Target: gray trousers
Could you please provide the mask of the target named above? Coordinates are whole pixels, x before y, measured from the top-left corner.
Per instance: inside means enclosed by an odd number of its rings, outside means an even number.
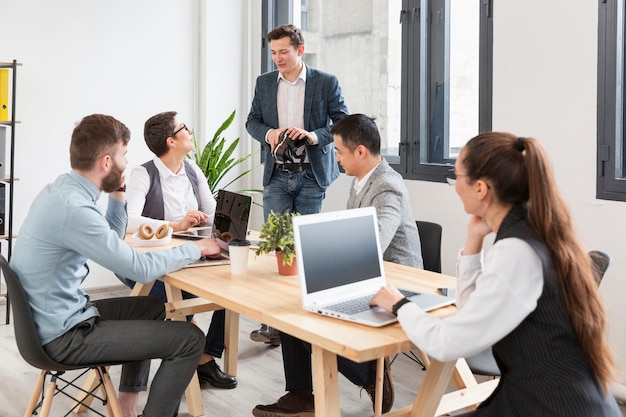
[[[124,297],[93,301],[101,316],[79,324],[61,336],[43,346],[49,356],[60,363],[76,365],[86,364],[130,362],[123,365],[119,391],[135,392],[147,390],[147,386],[132,386],[138,381],[146,381],[140,376],[148,373],[151,359],[162,359],[161,364],[154,378],[143,413],[144,417],[170,417],[177,414],[178,406],[184,392],[196,369],[204,347],[204,334],[195,325],[181,321],[164,321],[165,313],[163,301],[154,297]]]

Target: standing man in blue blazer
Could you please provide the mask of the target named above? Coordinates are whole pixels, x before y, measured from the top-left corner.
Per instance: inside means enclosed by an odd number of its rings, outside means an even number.
[[[269,44],[273,61],[278,69],[261,75],[257,78],[255,94],[247,120],[246,127],[250,135],[261,144],[264,152],[263,201],[265,220],[271,211],[282,213],[286,211],[308,214],[320,212],[327,187],[339,176],[332,135],[330,131],[331,124],[349,114],[337,78],[333,75],[311,68],[303,63],[304,41],[301,29],[290,24],[277,27],[267,34],[266,38]],[[262,324],[261,329],[251,332],[252,340],[265,342],[276,346],[280,344],[278,332]],[[291,158],[284,158],[287,153]]]

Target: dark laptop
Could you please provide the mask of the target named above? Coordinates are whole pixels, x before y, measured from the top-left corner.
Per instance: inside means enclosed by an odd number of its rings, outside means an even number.
[[[195,239],[211,238],[214,237],[222,250],[222,255],[218,258],[202,258],[187,265],[186,267],[193,267],[225,264],[229,264],[228,247],[228,242],[233,238],[245,239],[247,235],[249,218],[252,201],[252,197],[242,194],[221,189],[218,192],[216,211],[212,227],[192,228],[186,231],[173,233],[172,237],[176,238]]]

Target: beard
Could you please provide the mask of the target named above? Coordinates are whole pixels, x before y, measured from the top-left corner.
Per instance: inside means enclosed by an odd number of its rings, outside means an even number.
[[[113,192],[119,189],[123,184],[124,173],[124,169],[119,167],[115,162],[112,169],[112,170],[102,181],[102,191],[109,193]]]

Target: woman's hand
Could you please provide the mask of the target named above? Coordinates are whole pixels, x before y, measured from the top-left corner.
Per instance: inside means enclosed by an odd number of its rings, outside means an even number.
[[[170,225],[173,229],[173,231],[183,231],[187,230],[192,227],[206,224],[207,220],[209,216],[205,213],[201,211],[197,210],[189,210],[181,221],[177,222],[170,222]]]
[[[485,222],[483,218],[475,215],[472,215],[469,220],[466,241],[463,251],[463,255],[473,255],[481,252],[484,239],[492,231],[489,225]]]
[[[380,289],[370,302],[370,306],[377,306],[391,312],[394,305],[405,296],[396,288],[391,285],[387,284]]]

